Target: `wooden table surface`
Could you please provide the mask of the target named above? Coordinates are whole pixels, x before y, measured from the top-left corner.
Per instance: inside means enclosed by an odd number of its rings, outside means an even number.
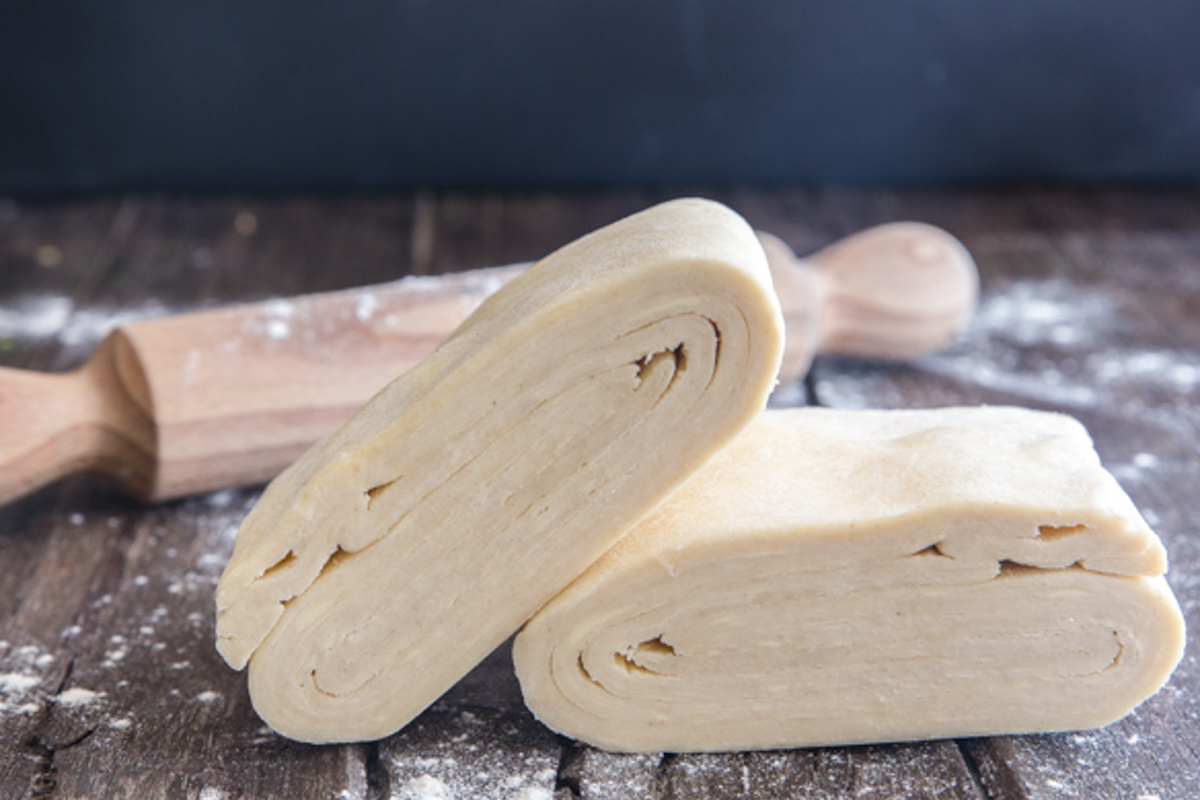
[[[283,741],[261,725],[250,707],[243,676],[226,668],[213,649],[213,592],[238,524],[259,490],[242,488],[150,507],[127,499],[93,478],[71,478],[0,509],[0,797],[521,798],[1115,798],[1177,800],[1200,797],[1200,668],[1194,643],[1168,686],[1129,717],[1103,731],[754,754],[615,756],[561,740],[525,712],[503,647],[406,730],[380,743],[317,747]],[[773,402],[858,408],[997,403],[1063,410],[1088,425],[1103,459],[1162,537],[1172,560],[1169,578],[1194,631],[1200,624],[1200,190],[1103,190],[903,191],[823,189],[709,193],[804,253],[872,224],[905,218],[932,222],[958,235],[978,260],[983,282],[982,304],[969,330],[946,351],[899,365],[821,358],[804,384],[780,387]],[[447,194],[174,198],[135,196],[48,202],[0,201],[0,364],[57,371],[80,363],[105,329],[121,319],[537,258],[572,238],[664,198],[632,191],[583,194]],[[21,425],[20,414],[9,412],[0,424]]]

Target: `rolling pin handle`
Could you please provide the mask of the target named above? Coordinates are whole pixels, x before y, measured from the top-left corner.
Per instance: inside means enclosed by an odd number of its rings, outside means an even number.
[[[86,471],[103,472],[127,490],[142,497],[153,474],[152,461],[145,453],[144,441],[136,441],[145,430],[130,431],[121,421],[129,412],[116,409],[112,387],[119,382],[114,362],[115,336],[109,336],[83,366],[67,373],[43,373],[0,367],[0,506],[73,473]]]
[[[785,279],[779,279],[787,245],[773,237],[763,239],[784,310],[786,326],[800,325],[804,342],[795,341],[793,331],[788,332],[789,357],[781,371],[780,381],[796,380],[806,372],[814,352],[874,359],[909,359],[944,347],[967,325],[977,302],[979,279],[973,259],[960,241],[942,229],[922,223],[902,222],[877,226],[841,240],[832,245],[782,269]],[[805,350],[809,357],[798,363],[790,349]],[[808,299],[797,296],[800,290],[809,293]]]

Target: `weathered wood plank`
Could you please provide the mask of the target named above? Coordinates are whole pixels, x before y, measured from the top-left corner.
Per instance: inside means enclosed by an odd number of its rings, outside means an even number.
[[[711,797],[774,800],[802,796],[819,800],[880,797],[981,799],[983,795],[953,742],[730,754],[711,754],[669,758],[662,779],[662,797],[672,800],[698,800]]]
[[[0,760],[0,785],[13,796],[23,796],[30,789],[52,786],[52,752],[75,741],[79,733],[51,727],[47,723],[54,703],[70,680],[79,655],[105,628],[109,600],[131,539],[128,518],[116,507],[99,505],[92,520],[41,510],[26,515],[4,534],[15,539],[35,539],[43,543],[26,562],[12,565],[5,559],[5,568],[22,567],[20,575],[10,574],[4,582],[14,589],[5,617],[0,622],[0,749],[10,755]]]
[[[565,752],[559,779],[564,794],[583,800],[623,800],[627,798],[657,798],[663,795],[663,766],[671,760],[663,754],[627,754],[611,753],[588,746],[571,743]]]
[[[560,747],[557,739],[526,712],[464,707],[447,710],[442,707],[428,711],[399,733],[379,745],[379,758],[387,778],[387,796],[408,800],[430,800],[434,798],[469,797],[490,800],[548,800],[554,795],[560,757]]]
[[[113,583],[97,601],[99,617],[84,626],[88,641],[75,656],[70,677],[52,699],[41,736],[52,741],[76,743],[55,750],[53,764],[56,796],[201,797],[363,797],[366,792],[366,770],[362,747],[314,747],[287,741],[266,730],[251,708],[243,676],[228,669],[214,650],[213,589],[231,549],[234,532],[258,493],[248,490],[224,493],[144,510],[138,508],[120,517],[132,538]],[[104,529],[90,531],[94,538],[106,538]]]

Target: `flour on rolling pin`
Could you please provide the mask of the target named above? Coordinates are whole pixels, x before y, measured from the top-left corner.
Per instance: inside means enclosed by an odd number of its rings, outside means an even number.
[[[389,284],[357,288],[327,294],[272,299],[256,304],[237,307],[244,310],[244,317],[236,336],[224,340],[217,347],[222,352],[233,353],[245,346],[253,347],[278,342],[281,347],[292,344],[306,349],[317,345],[334,361],[346,357],[338,345],[362,337],[384,340],[394,337],[414,338],[436,343],[445,337],[448,325],[466,318],[482,302],[527,266],[520,264],[443,276],[408,276]],[[322,357],[319,351],[308,356]]]
[[[0,309],[0,340],[31,341],[57,340],[64,350],[64,360],[81,355],[79,351],[92,348],[106,335],[122,325],[191,310],[166,305],[158,301],[148,301],[132,306],[111,307],[102,305],[77,308],[68,296],[54,294],[31,294],[18,297]]]

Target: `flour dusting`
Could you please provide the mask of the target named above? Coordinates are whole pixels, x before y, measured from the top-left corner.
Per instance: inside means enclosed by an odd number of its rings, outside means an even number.
[[[1200,386],[1200,367],[1187,352],[1169,349],[1141,349],[1120,344],[1133,338],[1126,315],[1111,297],[1092,287],[1080,286],[1061,279],[1017,281],[984,295],[974,318],[959,340],[943,351],[917,359],[916,364],[926,370],[1032,400],[1081,410],[1115,403],[1123,388],[1152,388],[1168,394],[1193,395]]]
[[[158,301],[148,301],[132,306],[115,307],[104,305],[77,307],[69,297],[61,295],[32,294],[16,297],[0,309],[0,339],[29,343],[57,340],[63,349],[58,361],[72,364],[83,360],[106,335],[123,324],[165,315],[179,311]]]
[[[582,795],[595,800],[621,800],[625,798],[654,796],[657,777],[663,761],[662,754],[622,754],[612,753],[588,747],[581,750],[577,757],[575,768],[571,769],[572,777],[578,784]]]
[[[400,792],[392,796],[408,800],[449,800],[452,796],[448,786],[437,778],[426,774],[408,781],[402,786]]]
[[[65,327],[74,306],[68,297],[45,295],[28,295],[14,299],[4,307],[0,307],[0,337],[19,339],[44,339],[54,336]]]
[[[127,526],[138,529],[138,538],[131,551],[126,582],[119,593],[106,594],[89,604],[94,611],[83,624],[73,623],[46,635],[55,647],[0,640],[0,726],[6,716],[35,715],[57,708],[59,713],[85,714],[99,736],[119,736],[136,726],[156,732],[172,717],[193,718],[220,708],[230,691],[224,682],[199,665],[208,658],[214,638],[213,591],[233,544],[228,531],[235,528],[259,496],[253,490],[228,490],[181,501],[172,509],[170,525],[156,523],[156,514],[148,513],[136,525],[127,515],[80,515],[79,524]],[[156,699],[156,717],[140,719],[136,705],[150,690]],[[56,694],[67,661],[73,662],[68,687]],[[232,686],[239,677],[228,673]]]
[[[445,791],[447,797],[487,800],[549,800],[553,795],[557,775],[559,752],[556,740],[527,716],[480,708],[473,711],[461,710],[456,713],[439,712],[433,718],[435,727],[423,730],[420,723],[402,731],[384,753],[396,792],[393,797],[415,800],[440,796],[436,792]]]
[[[158,301],[148,301],[135,306],[115,308],[102,306],[80,308],[74,311],[67,322],[57,335],[62,344],[69,348],[92,347],[111,331],[124,324],[151,318],[166,316],[177,311]]]
[[[48,671],[54,661],[53,657],[35,645],[12,646],[6,641],[0,641],[0,714],[28,715],[40,710],[45,700],[45,688],[50,677]]]
[[[1135,346],[1140,332],[1132,326],[1130,313],[1112,297],[1095,288],[1056,279],[1015,281],[986,291],[969,325],[952,344],[940,351],[922,356],[897,369],[916,369],[962,383],[1012,395],[1013,402],[1046,404],[1071,412],[1098,409],[1136,413],[1151,411],[1147,403],[1195,402],[1200,391],[1200,366],[1188,352],[1164,347],[1148,348]],[[891,407],[907,405],[907,395],[899,388],[892,370],[868,367],[859,362],[841,361],[836,369],[816,369],[816,390],[822,404],[842,408]],[[962,401],[952,387],[930,383],[925,400],[932,405],[949,405]]]
[[[77,308],[69,297],[55,295],[28,295],[15,299],[7,308],[0,308],[0,337],[28,340],[59,339],[65,346],[74,347],[96,343],[113,329],[125,323],[168,314],[172,309],[157,301],[150,301],[131,307],[118,307],[100,306]]]
[[[59,706],[74,707],[84,706],[102,699],[107,695],[105,693],[82,688],[74,687],[63,691],[55,697],[55,701]]]
[[[355,317],[361,322],[368,322],[380,306],[379,300],[371,290],[363,290],[359,296],[355,306]]]
[[[15,673],[0,674],[0,692],[11,695],[21,695],[27,693],[32,689],[40,685],[41,680],[38,676]]]

